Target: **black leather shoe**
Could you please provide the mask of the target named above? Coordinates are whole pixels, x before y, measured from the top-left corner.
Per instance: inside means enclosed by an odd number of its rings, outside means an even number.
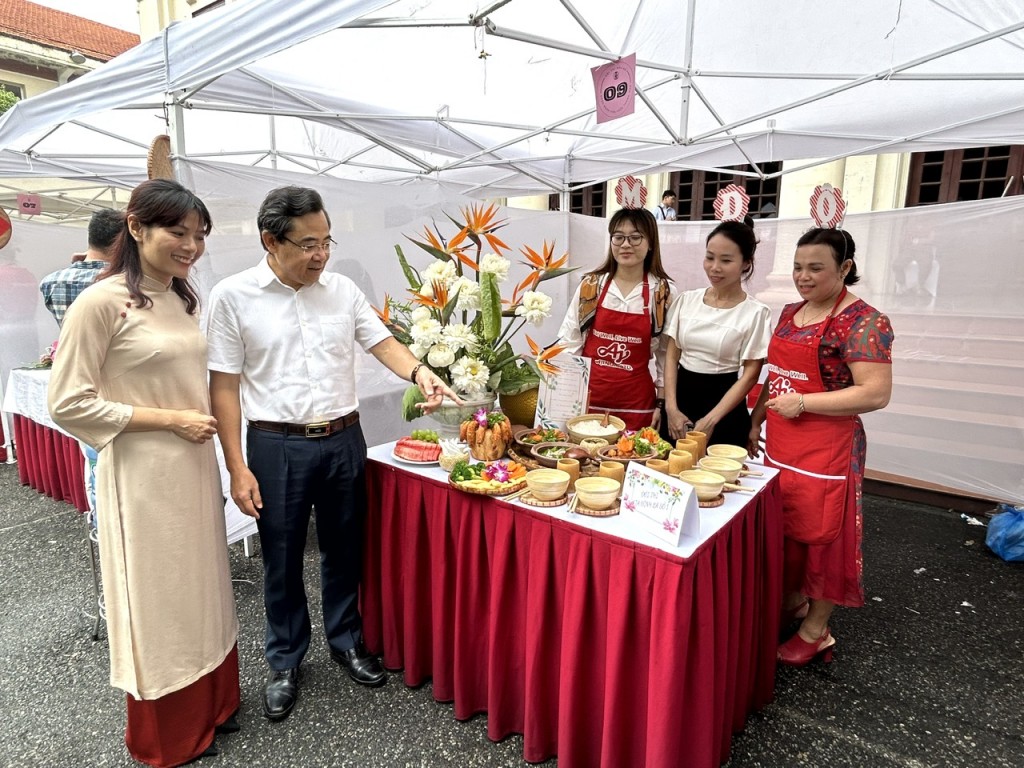
[[[229,718],[219,725],[215,726],[215,734],[232,734],[240,731],[240,725],[237,720],[237,716],[238,710],[237,710],[229,716]]]
[[[353,648],[343,651],[330,650],[332,658],[344,668],[355,682],[370,687],[377,687],[385,684],[387,678],[386,673],[378,659],[369,653],[361,641]]]
[[[263,710],[265,717],[272,721],[282,720],[288,716],[295,705],[298,695],[298,668],[292,668],[284,670],[271,670],[263,694]]]

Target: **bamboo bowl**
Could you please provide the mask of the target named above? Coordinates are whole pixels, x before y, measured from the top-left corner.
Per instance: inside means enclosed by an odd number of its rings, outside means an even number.
[[[705,456],[697,462],[699,468],[711,472],[721,475],[727,483],[736,483],[743,467],[742,463],[728,458],[709,456]]]
[[[699,501],[710,501],[718,498],[722,493],[726,480],[722,475],[702,469],[683,470],[679,475],[679,479],[693,486]]]

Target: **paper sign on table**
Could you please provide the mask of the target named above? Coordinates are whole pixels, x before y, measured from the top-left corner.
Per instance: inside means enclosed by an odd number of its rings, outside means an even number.
[[[681,535],[698,539],[700,530],[698,503],[693,486],[663,473],[654,471],[637,462],[630,462],[625,477],[620,506],[620,514],[639,530],[643,530],[674,546],[679,546]]]
[[[534,427],[565,429],[567,420],[587,412],[589,400],[590,358],[562,353],[551,361],[560,369],[554,374],[544,374],[541,379]]]

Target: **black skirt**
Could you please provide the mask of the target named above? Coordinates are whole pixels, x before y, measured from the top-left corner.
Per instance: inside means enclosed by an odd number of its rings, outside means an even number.
[[[708,374],[691,372],[681,366],[677,367],[677,386],[676,391],[677,405],[690,421],[696,423],[718,404],[724,395],[737,382],[737,373]],[[751,419],[745,398],[717,424],[709,438],[709,444],[728,444],[746,447],[751,427]]]

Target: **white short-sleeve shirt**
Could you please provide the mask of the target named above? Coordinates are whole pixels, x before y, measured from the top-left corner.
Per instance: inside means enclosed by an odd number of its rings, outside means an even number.
[[[295,290],[283,284],[272,271],[265,256],[258,265],[221,280],[211,292],[205,320],[208,345],[208,366],[210,370],[241,375],[240,390],[243,416],[247,419],[302,424],[334,419],[358,409],[355,368],[356,342],[367,351],[391,335],[361,292],[349,278],[337,273],[323,273],[318,282]]]
[[[771,336],[770,307],[748,295],[743,301],[731,308],[715,308],[704,303],[705,288],[683,292],[670,310],[664,334],[673,339],[681,351],[680,363],[686,370],[698,373],[726,373],[739,371],[744,360],[758,360],[766,358],[768,345]]]

